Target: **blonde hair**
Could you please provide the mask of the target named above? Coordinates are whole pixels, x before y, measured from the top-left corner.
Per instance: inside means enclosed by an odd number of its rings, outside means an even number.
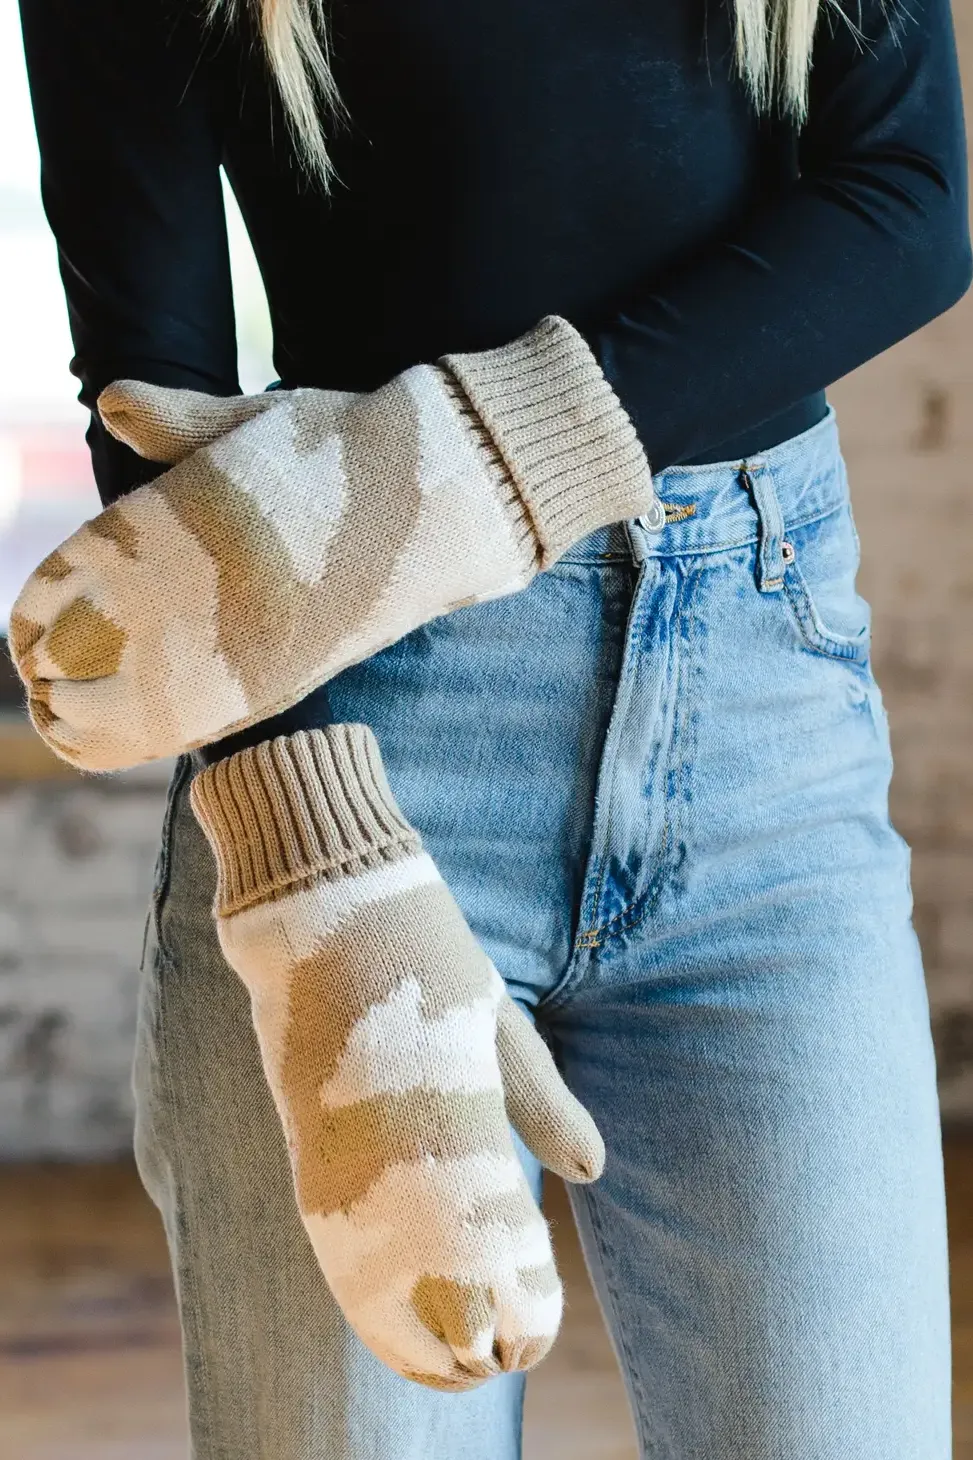
[[[279,91],[288,123],[305,166],[327,186],[333,171],[328,151],[325,117],[335,122],[345,115],[331,69],[325,0],[205,0],[212,20],[236,13],[241,3],[250,3],[260,31],[270,70]],[[837,4],[837,0],[734,0],[736,64],[758,112],[768,112],[776,107],[799,122],[805,120],[812,45],[820,6]]]

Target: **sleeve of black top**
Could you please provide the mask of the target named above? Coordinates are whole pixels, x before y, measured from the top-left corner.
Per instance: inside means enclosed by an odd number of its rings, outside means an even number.
[[[233,309],[220,173],[221,142],[213,96],[208,88],[202,26],[183,0],[20,0],[24,41],[40,155],[44,206],[57,241],[75,353],[70,369],[81,381],[80,399],[92,410],[99,393],[111,380],[123,377],[226,394],[238,391]],[[142,460],[107,434],[94,412],[88,434],[99,492],[105,504],[160,473],[161,466]]]
[[[608,323],[589,336],[609,379],[633,418],[655,470],[699,457],[826,386],[922,326],[957,301],[971,282],[965,133],[950,0],[866,0],[856,31],[825,9],[815,46],[808,121],[799,141],[800,178],[781,197],[747,217],[733,235],[641,288]]]

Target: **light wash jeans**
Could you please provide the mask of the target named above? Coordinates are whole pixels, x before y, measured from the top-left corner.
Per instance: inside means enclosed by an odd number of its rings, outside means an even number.
[[[333,683],[333,716],[375,728],[393,787],[493,960],[549,1038],[567,1082],[601,1125],[609,1154],[603,1180],[571,1193],[583,1245],[626,1381],[644,1460],[946,1460],[950,1453],[947,1271],[941,1145],[926,993],[910,915],[907,848],[888,823],[889,744],[880,697],[868,665],[868,609],[854,591],[857,543],[832,419],[749,462],[668,471],[658,482],[670,521],[660,533],[631,522],[593,535],[521,594],[442,617]],[[168,1229],[184,1331],[195,1460],[517,1460],[523,1390],[516,1376],[459,1397],[425,1390],[389,1373],[351,1334],[322,1279],[296,1213],[283,1141],[262,1074],[243,986],[221,959],[210,918],[213,866],[188,804],[189,758],[177,768],[168,807],[143,984],[136,1071],[138,1163]]]

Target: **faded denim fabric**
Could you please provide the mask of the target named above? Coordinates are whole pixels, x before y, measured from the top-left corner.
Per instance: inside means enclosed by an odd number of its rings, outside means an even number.
[[[884,711],[869,665],[868,609],[854,589],[858,550],[833,416],[750,462],[670,470],[657,481],[668,521],[659,531],[632,521],[593,535],[519,595],[439,618],[332,683],[332,715],[374,727],[394,790],[498,968],[549,1038],[568,1083],[600,1123],[609,1153],[603,1180],[571,1194],[586,1253],[625,1377],[645,1460],[949,1460],[950,1361],[945,1218],[940,1133],[927,999],[910,913],[908,850],[888,822],[889,745]],[[355,1339],[329,1296],[296,1213],[282,1137],[260,1067],[243,987],[221,959],[209,914],[214,881],[208,850],[188,808],[189,759],[179,763],[171,791],[145,965],[136,1069],[139,1167],[166,1220],[183,1320],[195,1460],[517,1460],[523,1384],[513,1377],[460,1397],[424,1390],[387,1372]]]

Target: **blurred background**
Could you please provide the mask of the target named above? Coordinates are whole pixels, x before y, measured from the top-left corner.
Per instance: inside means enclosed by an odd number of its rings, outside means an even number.
[[[48,755],[24,720],[13,675],[0,645],[0,1460],[175,1460],[185,1454],[178,1334],[159,1224],[130,1167],[129,1066],[142,931],[164,796],[166,766],[92,782],[75,776]],[[895,755],[893,818],[912,847],[917,925],[925,955],[937,1050],[949,1180],[956,1368],[956,1458],[973,1460],[973,605],[973,299],[970,295],[958,309],[833,389],[863,545],[862,590],[874,606],[875,661],[891,717]],[[0,494],[0,635],[17,588],[37,561],[98,506],[83,437],[84,420],[67,367],[71,349],[54,248],[44,219],[15,6],[0,4]],[[530,1382],[528,1460],[635,1460],[621,1389],[575,1247],[560,1192],[550,1199],[569,1289],[568,1324],[554,1355]],[[265,300],[239,215],[228,197],[243,389],[260,389],[272,376]],[[958,0],[956,17],[969,92],[973,95],[973,0]]]

